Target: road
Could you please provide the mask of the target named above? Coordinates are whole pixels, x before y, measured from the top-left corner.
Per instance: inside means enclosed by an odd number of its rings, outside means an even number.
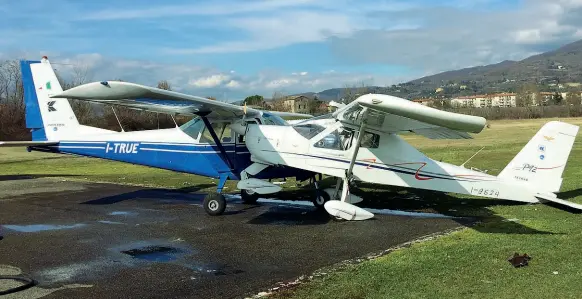
[[[208,216],[200,205],[204,194],[187,193],[164,189],[67,181],[55,178],[0,176],[0,221],[3,238],[0,243],[0,275],[24,273],[38,281],[38,286],[6,297],[15,298],[245,298],[283,281],[289,281],[325,266],[388,248],[428,234],[458,227],[461,223],[456,219],[378,215],[372,220],[357,222],[334,221],[311,206],[289,201],[260,200],[257,205],[244,205],[237,196],[228,196],[229,205],[224,215],[216,217]]]

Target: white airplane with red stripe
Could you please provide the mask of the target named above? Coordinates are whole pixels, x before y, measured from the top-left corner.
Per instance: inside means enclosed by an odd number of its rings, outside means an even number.
[[[556,121],[547,122],[497,176],[459,166],[432,160],[402,139],[398,133],[413,132],[431,139],[471,139],[470,133],[480,133],[486,125],[485,118],[443,111],[421,105],[404,99],[382,94],[366,94],[330,115],[317,119],[311,119],[288,126],[269,126],[249,124],[246,129],[246,144],[254,164],[247,169],[248,178],[269,166],[284,165],[336,177],[338,182],[335,189],[327,189],[319,195],[318,201],[331,215],[349,220],[361,220],[373,217],[371,213],[354,205],[363,199],[349,193],[351,181],[355,181],[463,194],[529,203],[551,202],[582,210],[582,205],[560,199],[556,195],[562,185],[562,176],[578,130],[578,126]],[[281,190],[268,182],[252,178],[238,183],[240,189],[246,189],[251,181],[253,190],[261,190],[262,194]]]

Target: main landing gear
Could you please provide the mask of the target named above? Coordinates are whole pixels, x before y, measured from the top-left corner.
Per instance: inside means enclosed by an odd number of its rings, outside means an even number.
[[[217,188],[217,192],[208,193],[204,199],[203,204],[204,209],[206,213],[212,216],[215,216],[223,214],[225,210],[227,205],[226,201],[225,196],[221,193],[228,178],[228,174],[222,174],[219,179],[219,182]]]
[[[224,195],[217,193],[209,193],[205,198],[204,197],[203,206],[205,210],[209,215],[213,216],[220,215],[225,211],[226,207],[226,201]]]
[[[313,177],[313,182],[315,186],[315,195],[313,199],[312,200],[313,205],[318,209],[320,210],[324,210],[324,207],[325,203],[329,201],[331,197],[329,193],[325,190],[321,189],[315,177]],[[322,175],[320,173],[319,175],[319,181],[323,180],[322,179]]]

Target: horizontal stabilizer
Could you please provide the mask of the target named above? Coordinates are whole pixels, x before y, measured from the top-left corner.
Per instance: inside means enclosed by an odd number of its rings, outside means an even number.
[[[536,193],[536,198],[540,199],[542,201],[547,201],[562,205],[564,205],[582,211],[582,205],[572,202],[560,199],[554,194],[544,194],[538,193],[537,195]]]
[[[6,142],[0,142],[0,147],[13,147],[32,146],[38,146],[55,145],[59,143],[55,141],[8,141]]]

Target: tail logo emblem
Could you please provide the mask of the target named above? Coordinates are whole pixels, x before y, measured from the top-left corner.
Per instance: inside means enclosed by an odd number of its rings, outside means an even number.
[[[545,140],[550,141],[554,140],[556,138],[549,136],[544,136],[546,135],[543,136]]]
[[[47,103],[48,107],[48,111],[50,112],[57,111],[55,107],[54,106],[54,105],[56,101],[50,101]]]
[[[49,81],[47,81],[45,85],[46,90],[51,90],[51,82]],[[41,90],[43,89],[43,86],[42,86],[37,89]]]

